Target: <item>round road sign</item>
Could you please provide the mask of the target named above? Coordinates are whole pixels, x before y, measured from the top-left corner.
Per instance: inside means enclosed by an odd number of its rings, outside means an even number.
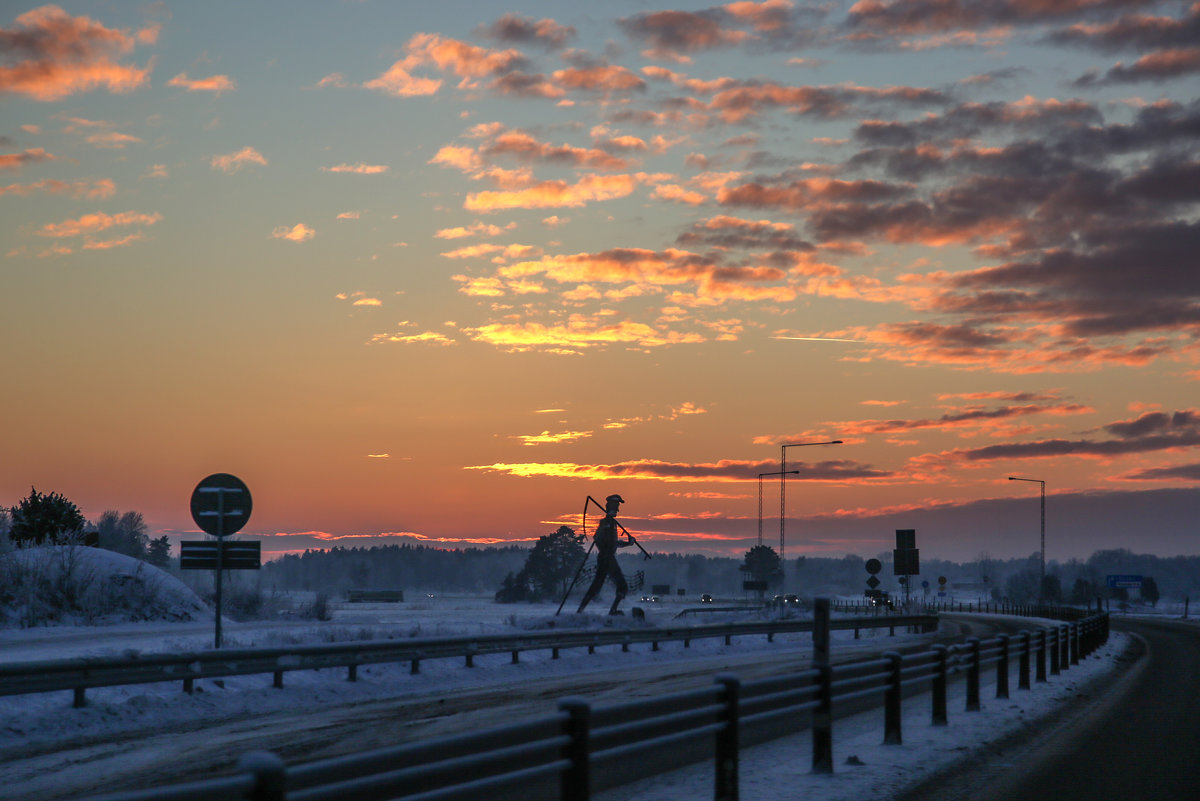
[[[879,559],[873,558],[866,561],[865,566],[867,572],[873,575],[879,573],[882,569],[882,564]]]
[[[211,535],[222,537],[236,533],[246,524],[252,512],[252,499],[249,489],[238,477],[224,473],[209,475],[197,485],[192,494],[190,506],[193,519],[202,530]]]

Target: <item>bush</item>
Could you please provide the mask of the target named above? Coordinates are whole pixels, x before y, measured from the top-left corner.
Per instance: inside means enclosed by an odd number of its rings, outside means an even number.
[[[11,508],[8,536],[12,542],[20,547],[47,544],[94,544],[95,534],[91,535],[92,541],[88,542],[84,530],[86,522],[77,506],[59,493],[41,494],[32,487],[30,495]]]

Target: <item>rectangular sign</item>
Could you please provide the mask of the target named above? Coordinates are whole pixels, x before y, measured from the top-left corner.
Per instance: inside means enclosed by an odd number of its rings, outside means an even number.
[[[894,575],[901,576],[916,575],[920,575],[919,562],[919,549],[913,548],[899,548],[893,550],[893,555]]]
[[[217,570],[217,548],[223,546],[221,557],[221,568],[226,570],[239,569],[259,569],[261,565],[261,541],[209,541],[182,541],[180,569],[200,569]]]
[[[1142,585],[1143,576],[1139,575],[1110,575],[1107,575],[1107,587],[1114,588],[1140,589]]]
[[[912,549],[916,548],[915,539],[916,529],[900,529],[895,530],[896,538],[896,549]]]

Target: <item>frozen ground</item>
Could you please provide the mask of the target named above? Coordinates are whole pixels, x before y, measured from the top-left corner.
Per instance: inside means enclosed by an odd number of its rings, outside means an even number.
[[[786,654],[806,654],[811,646],[808,634],[777,636],[772,644],[763,637],[738,638],[727,648],[721,639],[664,645],[656,652],[634,645],[632,655],[611,647],[588,656],[585,649],[565,650],[558,661],[541,651],[522,655],[520,665],[512,665],[507,654],[476,659],[476,668],[466,668],[460,659],[422,662],[422,674],[411,676],[407,664],[362,667],[356,684],[345,681],[345,670],[288,672],[284,690],[271,690],[269,674],[198,682],[195,696],[182,694],[179,682],[89,690],[86,709],[71,709],[69,692],[0,698],[0,783],[21,798],[50,781],[13,757],[107,739],[154,739],[154,734],[305,709],[318,713],[349,703],[411,697],[567,677],[627,672],[634,659],[640,675],[668,675],[685,661],[713,660],[714,672]],[[741,765],[741,797],[747,801],[793,797],[828,799],[888,798],[973,750],[1026,727],[1085,690],[1087,683],[1110,673],[1126,639],[1117,633],[1099,653],[1027,692],[1013,689],[1009,701],[991,700],[986,685],[982,712],[965,713],[962,683],[951,684],[951,724],[947,727],[930,727],[928,694],[905,701],[904,745],[882,747],[882,712],[877,710],[835,723],[835,775],[810,776],[811,746],[806,733],[745,750]],[[510,632],[584,621],[554,616],[555,604],[499,605],[475,596],[418,597],[402,604],[337,604],[331,622],[225,623],[226,646],[267,646],[304,642]],[[0,631],[0,662],[206,649],[212,647],[212,621],[185,623],[128,624],[86,628],[65,627]],[[688,768],[597,795],[598,801],[690,801],[712,795],[712,764]],[[866,633],[856,642],[851,632],[835,632],[834,654],[845,656],[919,640],[922,635],[898,635],[893,639],[884,630]],[[675,618],[679,611],[695,605],[672,598],[661,603],[628,603],[646,608],[649,623],[663,625],[737,617],[723,612]],[[604,618],[588,616],[587,624],[603,626]],[[632,625],[630,618],[618,618],[615,625]],[[555,707],[547,700],[544,713]]]

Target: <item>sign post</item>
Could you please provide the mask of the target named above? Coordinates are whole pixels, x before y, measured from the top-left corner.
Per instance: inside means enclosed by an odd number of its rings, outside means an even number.
[[[252,508],[252,499],[248,487],[237,477],[223,472],[205,477],[192,492],[190,506],[193,519],[203,531],[218,538],[216,561],[215,601],[216,605],[214,648],[221,648],[222,570],[223,539],[241,529],[249,519]]]

